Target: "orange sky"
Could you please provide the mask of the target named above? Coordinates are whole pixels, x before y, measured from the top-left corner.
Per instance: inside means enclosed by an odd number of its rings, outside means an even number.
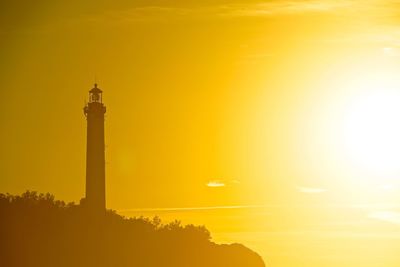
[[[0,4],[0,126],[0,192],[20,193],[28,189],[52,193],[62,200],[77,201],[84,195],[85,155],[85,121],[82,108],[95,79],[103,91],[106,107],[107,207],[118,210],[226,206],[306,205],[313,203],[325,204],[398,203],[400,145],[395,137],[400,133],[395,120],[400,113],[396,106],[400,84],[399,65],[400,48],[398,24],[397,1],[383,0],[335,0],[263,1],[259,0],[169,1],[66,1],[62,4],[41,0],[37,1],[16,1]],[[385,217],[379,210],[365,216]]]
[[[321,175],[333,178],[349,170],[345,166],[330,166],[336,155],[328,147],[328,157],[321,156],[321,147],[314,140],[328,141],[313,125],[331,118],[323,117],[320,121],[312,114],[325,112],[323,105],[332,98],[344,97],[333,84],[347,79],[348,70],[364,66],[364,62],[374,62],[369,72],[392,66],[397,60],[395,56],[382,59],[383,49],[397,53],[395,15],[390,1],[343,1],[200,1],[143,1],[133,5],[127,1],[56,4],[50,2],[2,4],[1,83],[1,160],[2,191],[17,192],[29,189],[52,192],[64,199],[77,201],[84,192],[85,119],[81,113],[85,97],[96,77],[105,94],[105,102],[108,107],[106,127],[108,194],[108,206],[114,208],[214,205],[259,204],[274,200],[281,201],[282,192],[302,187],[325,186]],[[206,183],[216,180],[228,184],[224,189],[206,188]]]

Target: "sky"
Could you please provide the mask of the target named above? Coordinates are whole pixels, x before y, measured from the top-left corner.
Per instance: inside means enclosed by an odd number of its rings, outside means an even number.
[[[16,194],[28,190],[53,193],[57,198],[77,202],[84,196],[86,124],[82,108],[95,81],[103,91],[103,99],[106,106],[106,153],[107,207],[125,214],[160,211],[200,223],[209,223],[219,239],[253,244],[249,235],[224,235],[224,228],[234,216],[221,212],[220,221],[211,213],[197,212],[204,210],[250,210],[249,216],[260,223],[250,226],[238,219],[243,227],[234,228],[236,234],[253,229],[271,229],[269,246],[255,242],[254,247],[273,250],[272,242],[295,240],[297,245],[281,248],[293,251],[303,242],[304,232],[318,229],[314,242],[321,241],[319,233],[333,234],[313,227],[314,220],[310,220],[310,207],[318,206],[311,217],[317,221],[343,225],[364,225],[365,220],[373,224],[374,234],[383,226],[385,238],[399,223],[398,196],[400,168],[400,128],[396,121],[400,114],[397,104],[400,100],[400,40],[398,0],[308,0],[288,1],[284,0],[144,1],[21,1],[0,2],[0,191]],[[289,258],[300,260],[301,255],[269,253],[277,266],[290,266]],[[344,221],[331,220],[328,211],[337,212],[339,206]],[[282,222],[292,221],[295,230],[278,229]],[[367,266],[390,266],[393,261],[378,265],[379,256]],[[277,214],[272,223],[265,223],[265,213]],[[361,216],[354,218],[353,207],[363,210]],[[318,263],[335,262],[321,256]],[[197,215],[189,216],[196,209]]]

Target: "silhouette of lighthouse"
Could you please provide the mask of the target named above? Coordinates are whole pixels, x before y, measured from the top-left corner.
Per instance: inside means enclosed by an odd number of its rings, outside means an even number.
[[[84,109],[84,113],[87,120],[87,142],[86,165],[86,204],[89,210],[96,213],[104,212],[106,208],[105,187],[105,152],[104,129],[104,115],[106,111],[106,107],[102,102],[102,92],[95,83],[93,88],[89,91],[89,100]]]

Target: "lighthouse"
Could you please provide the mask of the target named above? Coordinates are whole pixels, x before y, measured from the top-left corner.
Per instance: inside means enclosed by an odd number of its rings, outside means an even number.
[[[105,175],[105,150],[104,127],[104,119],[106,108],[102,101],[102,92],[95,83],[94,86],[89,92],[89,100],[84,108],[84,112],[87,122],[87,140],[86,163],[86,187],[85,204],[89,210],[95,213],[100,213],[105,212],[106,208]]]

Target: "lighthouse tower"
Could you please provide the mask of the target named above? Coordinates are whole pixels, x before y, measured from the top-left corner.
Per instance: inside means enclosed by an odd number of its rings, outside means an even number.
[[[106,207],[105,188],[105,152],[104,129],[104,115],[106,111],[106,108],[102,102],[102,92],[95,83],[93,90],[92,88],[89,92],[89,100],[84,109],[84,113],[87,120],[87,142],[86,165],[86,197],[85,203],[88,209],[96,213],[100,213],[105,212]]]

